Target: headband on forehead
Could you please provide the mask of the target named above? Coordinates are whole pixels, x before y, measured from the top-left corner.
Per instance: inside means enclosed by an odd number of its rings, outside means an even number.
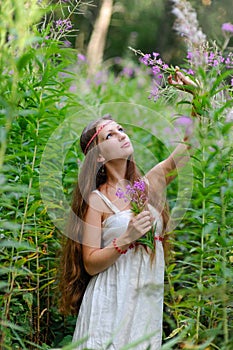
[[[107,125],[112,122],[112,120],[108,120],[108,121],[100,126],[93,135],[87,144],[85,148],[84,153],[86,155],[88,149],[91,143],[98,135],[103,128]]]

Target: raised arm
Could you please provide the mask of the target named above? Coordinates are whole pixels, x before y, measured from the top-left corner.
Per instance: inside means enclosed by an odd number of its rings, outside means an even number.
[[[164,187],[168,185],[177,175],[177,172],[179,168],[185,165],[190,158],[189,153],[186,151],[190,148],[189,145],[185,142],[188,142],[188,136],[185,136],[184,141],[183,143],[179,143],[172,153],[163,161],[159,163],[155,166],[148,172],[146,176],[148,180],[150,183],[154,183],[156,187],[160,186]]]
[[[156,187],[160,187],[164,188],[176,177],[178,169],[186,164],[190,157],[187,151],[190,147],[190,139],[192,135],[192,128],[188,127],[185,134],[183,141],[180,142],[168,158],[158,164],[150,170],[146,176],[151,184],[152,182]],[[178,89],[192,94],[195,97],[196,92],[199,88],[198,83],[192,80],[181,72],[180,73],[179,67],[176,67],[174,78],[174,80],[171,74],[168,79],[168,83]],[[198,116],[195,109],[193,106],[191,114],[194,117]]]

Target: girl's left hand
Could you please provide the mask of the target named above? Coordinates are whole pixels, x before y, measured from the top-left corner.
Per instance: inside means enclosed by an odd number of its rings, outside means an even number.
[[[195,90],[198,89],[199,86],[198,86],[197,82],[195,82],[187,76],[182,73],[179,68],[180,67],[176,67],[175,70],[174,81],[172,75],[170,74],[168,78],[168,83],[171,85],[173,85],[179,89],[183,91],[188,92],[194,95],[195,95]]]

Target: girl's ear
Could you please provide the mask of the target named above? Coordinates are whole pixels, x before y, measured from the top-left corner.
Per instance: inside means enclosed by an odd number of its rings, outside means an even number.
[[[105,159],[100,153],[97,159],[97,162],[101,162],[101,163],[105,162]]]

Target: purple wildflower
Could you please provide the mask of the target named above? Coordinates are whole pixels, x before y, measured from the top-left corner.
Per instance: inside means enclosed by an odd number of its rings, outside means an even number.
[[[192,121],[191,118],[190,118],[186,116],[182,116],[177,119],[176,120],[176,124],[184,126],[188,126],[192,125]]]
[[[70,20],[66,19],[62,20],[63,19],[60,19],[56,21],[56,28],[58,28],[61,33],[64,31],[70,31],[68,30],[72,29],[72,24]]]
[[[150,92],[150,95],[148,97],[149,99],[153,99],[155,103],[159,98],[160,96],[160,91],[158,86],[156,83],[152,88]]]
[[[126,192],[125,192],[120,188],[119,187],[116,193],[116,194],[118,198],[122,198],[126,200],[124,201],[130,200],[131,208],[131,209],[134,214],[138,214],[144,210],[147,203],[147,198],[148,200],[146,189],[146,184],[144,180],[141,179],[137,181],[134,181],[133,185],[127,185],[126,188]],[[147,246],[151,249],[154,250],[154,237],[155,227],[152,227],[145,235],[137,240],[137,242],[143,244]]]
[[[125,195],[124,191],[120,188],[118,188],[116,192],[116,196],[120,199],[125,199]]]
[[[86,61],[86,56],[80,53],[77,55],[78,60],[84,62]]]
[[[63,42],[65,47],[71,47],[71,42],[68,40],[64,40],[64,42]]]
[[[231,80],[231,86],[233,86],[233,77]]]
[[[188,51],[187,54],[187,59],[190,60],[192,59],[193,55],[194,54],[190,51]]]
[[[178,32],[178,34],[187,39],[186,42],[188,46],[189,51],[193,51],[193,48],[197,47],[201,47],[206,41],[206,35],[202,31],[198,23],[197,14],[195,10],[192,6],[189,1],[185,0],[171,0],[173,3],[173,7],[172,12],[176,18],[174,25],[174,29]]]
[[[231,67],[232,69],[233,63],[233,62],[231,54],[230,54],[226,57],[225,62],[226,68],[230,69]]]
[[[229,23],[223,23],[222,26],[221,30],[225,32],[232,33],[233,35],[233,24]]]
[[[129,78],[133,77],[134,73],[134,69],[130,67],[124,67],[122,71],[121,70],[121,75]]]
[[[135,194],[135,190],[134,187],[130,186],[132,185],[127,185],[126,188],[126,194],[130,196],[133,196]]]
[[[149,65],[151,60],[151,55],[150,54],[146,54],[142,57],[139,58],[141,59],[139,59],[141,63],[146,64],[144,65]]]
[[[142,180],[138,181],[135,181],[133,187],[133,188],[142,192],[145,192],[146,188],[145,182]]]
[[[177,130],[181,129],[180,131],[182,132],[182,130],[184,131],[186,136],[188,136],[192,134],[193,130],[193,122],[191,118],[184,115],[175,120],[175,129]]]
[[[162,59],[158,57],[161,54],[154,52],[152,54],[154,58],[151,57],[151,54],[146,54],[142,57],[139,60],[139,61],[147,66],[150,66],[152,71],[152,74],[159,80],[163,79],[162,78],[161,71],[164,72],[168,71],[169,69],[169,68],[168,64],[164,63]],[[155,89],[157,90],[157,86]],[[156,94],[157,96],[157,92],[156,90]]]
[[[104,87],[108,79],[108,72],[103,70],[104,71],[101,71],[97,72],[93,78],[93,81],[96,86],[98,86],[102,85],[102,87]]]
[[[71,92],[75,92],[77,88],[76,85],[75,86],[74,84],[70,86],[69,91]]]
[[[132,205],[132,210],[137,213],[138,213],[144,209],[145,203],[147,199],[146,189],[146,185],[144,181],[142,180],[137,180],[139,181],[134,181],[133,185],[128,185],[127,184],[125,193],[121,188],[118,188],[116,192],[116,196],[121,199],[124,199],[125,201],[130,200],[130,201]]]
[[[183,69],[183,71],[189,75],[194,75],[195,73],[191,68],[189,69]]]
[[[153,55],[155,59],[160,55],[159,53],[155,52],[153,52]]]
[[[156,66],[153,66],[152,69],[153,74],[156,75],[159,73],[160,73],[160,68],[157,64]]]

